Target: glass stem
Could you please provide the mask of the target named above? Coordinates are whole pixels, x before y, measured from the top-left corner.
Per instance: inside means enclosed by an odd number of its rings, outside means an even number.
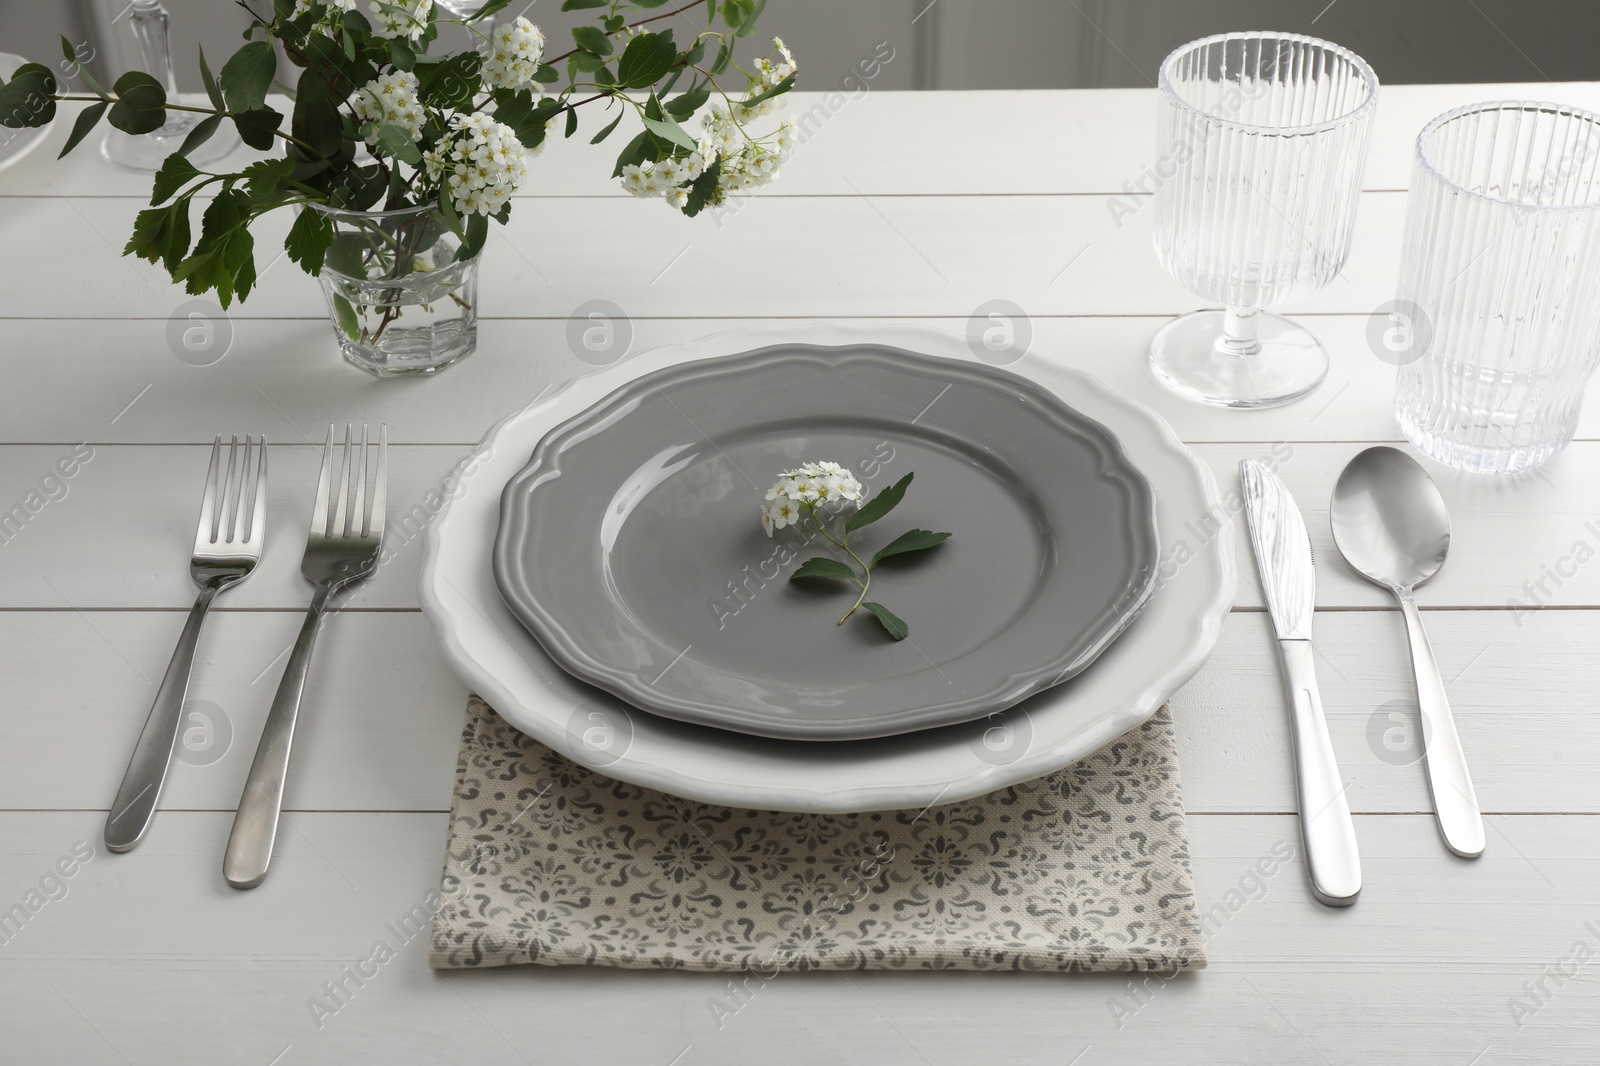
[[[174,97],[177,92],[174,65],[171,58],[168,13],[158,0],[135,0],[130,7],[129,20],[139,46],[144,67],[148,73],[164,83],[169,97]]]
[[[1232,354],[1244,357],[1257,355],[1262,347],[1258,337],[1259,309],[1242,310],[1229,307],[1225,312],[1220,344],[1224,349]]]

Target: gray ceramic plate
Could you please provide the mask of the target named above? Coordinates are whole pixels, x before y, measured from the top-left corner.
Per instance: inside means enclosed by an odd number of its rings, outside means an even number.
[[[669,368],[638,378],[548,434],[504,492],[493,560],[496,582],[509,607],[559,665],[642,709],[674,719],[772,737],[850,741],[938,727],[989,715],[1081,672],[1128,625],[1153,592],[1159,559],[1153,491],[1110,434],[1040,385],[986,365],[926,357],[886,347],[787,345]],[[799,560],[813,554],[790,528],[769,539],[758,521],[765,490],[780,470],[806,460],[833,460],[852,467],[871,493],[915,470],[907,498],[889,517],[855,535],[869,552],[912,526],[952,531],[950,542],[875,569],[873,595],[910,624],[910,637],[895,644],[864,614],[835,626],[850,598],[844,591],[802,587],[786,579]]]

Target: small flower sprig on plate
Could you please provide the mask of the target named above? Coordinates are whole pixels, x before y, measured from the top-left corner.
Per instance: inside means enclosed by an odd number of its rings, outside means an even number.
[[[862,607],[872,614],[894,641],[906,639],[909,625],[881,603],[865,599],[871,586],[873,567],[886,558],[932,548],[948,539],[952,534],[915,528],[897,537],[865,561],[849,545],[850,534],[881,519],[900,503],[915,474],[910,472],[894,484],[867,499],[862,485],[847,469],[833,462],[808,462],[782,473],[766,495],[767,503],[762,507],[761,519],[769,538],[774,531],[809,520],[818,533],[848,555],[860,569],[860,574],[848,564],[823,555],[806,560],[789,576],[791,580],[821,579],[850,582],[860,590],[857,599],[837,622],[841,625]],[[839,538],[830,533],[826,519],[830,512],[836,512],[854,508],[845,521]]]

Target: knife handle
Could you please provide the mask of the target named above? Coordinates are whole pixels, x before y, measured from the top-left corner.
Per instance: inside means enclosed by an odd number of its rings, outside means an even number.
[[[1342,907],[1354,903],[1361,887],[1360,859],[1352,819],[1327,729],[1315,675],[1310,640],[1279,640],[1286,690],[1291,709],[1301,831],[1313,894],[1324,905]]]

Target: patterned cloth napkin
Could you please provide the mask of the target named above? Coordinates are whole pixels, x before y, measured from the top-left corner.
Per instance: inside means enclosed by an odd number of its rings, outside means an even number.
[[[1195,911],[1171,722],[1166,707],[1142,726],[1065,770],[969,801],[911,810],[837,816],[741,810],[692,802],[604,777],[519,732],[474,695],[467,708],[441,889],[435,902],[430,961],[436,969],[568,964],[716,971],[900,969],[1072,971],[1169,971],[1203,967],[1206,961]]]

